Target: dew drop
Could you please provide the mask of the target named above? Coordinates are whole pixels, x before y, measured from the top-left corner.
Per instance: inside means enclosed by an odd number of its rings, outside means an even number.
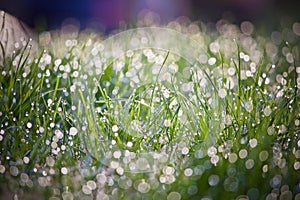
[[[94,182],[96,181],[90,180],[87,182],[87,186],[88,186],[90,190],[95,190],[97,187],[96,183]]]
[[[113,124],[112,129],[113,132],[117,132],[119,129],[120,128],[116,125],[114,125]]]
[[[19,172],[18,168],[15,166],[10,166],[10,174],[13,176],[17,176]]]
[[[170,127],[171,123],[171,120],[167,119],[165,120],[164,121],[164,126],[166,127]]]
[[[265,108],[264,108],[263,112],[265,116],[268,116],[266,117],[270,116],[270,115],[272,111],[270,107],[268,106]]]
[[[245,163],[246,170],[247,169],[252,169],[253,168],[255,163],[253,159],[248,159]]]
[[[228,158],[229,162],[231,163],[235,163],[236,162],[238,158],[237,154],[233,153],[231,153]]]
[[[267,160],[269,155],[270,154],[266,151],[261,151],[259,155],[259,159],[263,162]]]
[[[78,131],[77,128],[73,127],[71,127],[69,131],[69,133],[72,137],[73,136],[77,135]]]
[[[66,167],[62,167],[61,169],[61,173],[65,175],[68,174],[68,169]]]
[[[142,182],[138,184],[137,190],[142,193],[144,194],[149,192],[151,188],[149,184],[143,180],[142,181]]]
[[[219,162],[219,156],[215,155],[211,157],[210,162],[215,165]]]
[[[170,175],[174,174],[175,170],[173,167],[167,166],[168,167],[164,167],[163,170],[164,174],[169,175]]]
[[[217,152],[217,149],[213,146],[211,147],[209,147],[207,151],[207,155],[210,157],[214,156]]]
[[[90,195],[92,192],[90,188],[86,185],[83,185],[82,188],[82,192],[87,195]]]
[[[139,158],[136,163],[136,167],[140,170],[144,170],[142,171],[149,169],[150,168],[149,161],[148,163],[147,159],[143,158]]]
[[[116,171],[119,175],[123,175],[124,173],[124,169],[122,167],[118,167],[116,170]]]
[[[191,176],[192,176],[193,172],[194,171],[190,168],[188,168],[184,170],[184,175],[188,177]]]
[[[103,174],[97,174],[96,176],[97,182],[101,184],[105,184],[107,180],[107,177]]]
[[[119,159],[121,156],[121,151],[115,151],[113,154],[114,158]]]
[[[275,128],[273,126],[269,126],[271,127],[268,127],[267,131],[268,135],[273,135],[275,132]]]
[[[210,175],[208,179],[208,182],[210,186],[215,186],[219,183],[220,179],[218,175]]]
[[[195,195],[198,191],[198,187],[195,185],[191,185],[190,187],[189,185],[188,191],[187,191],[189,195]]]
[[[183,155],[187,155],[189,153],[189,149],[186,147],[184,147],[181,151],[181,152]]]
[[[74,198],[73,194],[70,192],[65,191],[65,192],[62,193],[62,199],[65,200],[73,200]]]
[[[254,138],[249,140],[249,144],[251,148],[255,148],[257,145],[257,140]]]
[[[247,150],[245,149],[241,149],[239,152],[239,157],[242,159],[246,158],[248,154]]]
[[[181,198],[181,197],[180,193],[176,192],[170,192],[168,196],[167,195],[167,200],[180,200]]]
[[[233,177],[227,177],[224,182],[224,189],[227,191],[233,192],[237,190],[239,185],[239,182],[237,178]]]
[[[222,90],[221,88],[218,92],[218,96],[223,99],[224,98],[226,97],[227,93],[227,91],[226,90],[222,88]]]
[[[6,170],[4,165],[0,165],[0,173],[3,174],[5,173],[5,169]]]
[[[300,168],[300,162],[298,161],[297,160],[294,164],[294,168],[295,170],[299,170]]]
[[[32,128],[32,123],[30,122],[27,123],[27,128],[30,128],[28,129]]]

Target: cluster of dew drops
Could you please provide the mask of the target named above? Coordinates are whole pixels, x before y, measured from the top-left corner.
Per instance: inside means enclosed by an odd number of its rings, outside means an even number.
[[[5,176],[10,187],[16,187],[16,195],[24,195],[22,188],[34,189],[36,187],[50,191],[51,199],[118,199],[122,197],[145,198],[177,200],[189,197],[198,197],[203,200],[213,199],[215,188],[220,187],[222,191],[230,193],[240,193],[241,182],[248,179],[247,170],[251,174],[253,169],[262,178],[271,175],[267,181],[271,189],[265,199],[292,199],[293,195],[300,200],[300,179],[293,185],[285,184],[287,170],[299,171],[300,167],[300,140],[296,141],[291,153],[292,159],[287,159],[281,146],[276,144],[266,149],[260,140],[253,137],[236,141],[228,139],[220,144],[214,144],[205,148],[195,146],[191,149],[189,143],[184,140],[175,144],[173,149],[150,153],[143,157],[130,150],[134,142],[127,142],[128,150],[113,150],[105,155],[108,162],[100,167],[92,165],[91,158],[78,159],[75,166],[56,165],[63,154],[67,154],[69,148],[75,145],[73,139],[77,137],[86,127],[69,126],[68,130],[62,131],[60,125],[52,122],[48,125],[53,131],[53,136],[47,139],[45,143],[51,150],[43,165],[35,165],[30,172],[22,171],[23,167],[29,164],[32,160],[27,155],[22,158],[5,158],[11,160],[9,167],[0,163],[0,169],[1,179]],[[226,81],[219,81],[217,95],[221,100],[231,96],[238,83],[236,77],[237,72],[232,61],[222,67],[218,62],[218,52],[224,50],[224,59],[232,60],[237,51],[237,47],[233,39],[237,39],[242,48],[239,57],[247,68],[241,70],[241,80],[256,76],[259,63],[265,55],[269,61],[270,73],[263,73],[258,82],[258,86],[269,85],[262,93],[271,98],[284,98],[287,90],[289,90],[288,81],[289,74],[297,72],[296,87],[300,89],[300,67],[294,66],[295,59],[293,55],[294,49],[290,49],[283,41],[294,43],[300,35],[300,23],[294,23],[291,29],[284,28],[282,32],[276,31],[272,32],[270,38],[253,38],[254,27],[252,23],[247,21],[242,23],[240,27],[221,20],[215,24],[215,31],[219,34],[217,38],[209,37],[205,32],[201,32],[198,25],[183,19],[169,23],[167,26],[190,36],[211,53],[200,55],[198,59],[202,66],[209,66],[206,72],[217,80],[226,76]],[[85,44],[92,52],[80,52],[80,37],[71,35],[60,49],[66,49],[73,48],[74,57],[67,64],[62,64],[63,59],[59,58],[59,52],[55,55],[45,52],[40,60],[38,77],[46,76],[46,88],[52,89],[51,79],[54,72],[58,72],[62,79],[68,79],[69,75],[75,79],[68,88],[62,88],[62,93],[65,99],[75,93],[77,88],[85,89],[83,84],[77,78],[87,79],[94,72],[81,73],[81,68],[95,68],[95,73],[100,74],[102,70],[102,61],[97,55],[103,48],[100,41],[93,42],[90,38]],[[143,64],[135,54],[143,54],[149,63],[155,63],[150,71],[154,77],[160,72],[160,66],[164,59],[164,54],[160,54],[149,49],[137,53],[132,51],[125,52],[127,57],[132,57],[134,67],[124,75],[129,81],[130,87],[135,87],[148,75],[141,73],[136,73],[141,69]],[[181,84],[181,91],[190,95],[191,99],[197,99],[193,94],[193,81],[197,80],[202,88],[209,88],[209,82],[202,71],[196,71],[191,79]],[[258,186],[244,189],[242,194],[236,195],[236,199],[257,199],[261,194]],[[175,62],[171,62],[166,70],[161,71],[161,81],[172,81],[172,75],[177,73],[179,67]],[[285,124],[267,126],[264,137],[272,137],[277,134],[285,133],[287,128]],[[279,58],[278,53],[290,67],[286,71],[276,74],[275,72]],[[250,98],[241,102],[245,112],[251,113],[255,109],[253,105],[256,100]],[[233,122],[233,116],[227,113],[221,113],[221,127],[230,126]],[[261,110],[262,117],[269,117],[276,108],[266,105]],[[0,128],[0,142],[5,138],[5,130],[9,125],[4,122]],[[114,66],[114,70],[121,70],[125,63],[121,61]],[[47,42],[50,36],[44,32],[41,36],[41,41]],[[214,168],[224,165],[224,174],[219,174]],[[34,124],[29,120],[25,125],[29,133]],[[206,94],[208,104],[213,104],[212,94]],[[139,23],[147,23],[155,18],[155,14],[150,14],[150,18]],[[36,130],[39,134],[43,133],[48,127],[40,127]],[[117,133],[120,128],[117,124],[112,127],[112,132]],[[300,126],[299,116],[293,121],[296,127]],[[70,110],[76,112],[77,107],[70,102]],[[25,67],[24,78],[30,73],[30,68]],[[49,107],[54,105],[53,100],[48,99],[46,103]],[[117,96],[119,88],[113,88],[113,94]],[[164,126],[169,127],[171,122],[165,119]],[[63,54],[62,58],[70,58],[71,54]],[[235,147],[237,142],[244,147],[240,149]],[[166,89],[163,96],[168,97],[169,93]],[[260,117],[252,126],[259,124]],[[62,112],[63,108],[59,107],[57,112]],[[240,170],[246,171],[242,177]],[[2,75],[9,73],[1,70]],[[12,66],[18,62],[18,56]],[[118,141],[111,141],[114,146]],[[200,190],[205,185],[206,191]],[[57,45],[62,45],[60,39]],[[66,135],[67,140],[62,142]],[[0,117],[4,114],[0,111]]]

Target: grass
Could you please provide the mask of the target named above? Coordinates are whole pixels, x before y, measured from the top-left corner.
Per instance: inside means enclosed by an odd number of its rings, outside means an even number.
[[[62,35],[41,46],[37,56],[31,53],[28,44],[5,60],[0,72],[0,176],[2,192],[9,188],[10,193],[24,199],[31,199],[33,195],[47,199],[217,199],[221,197],[225,199],[299,199],[300,188],[299,183],[300,155],[299,38],[291,28],[284,27],[280,38],[269,37],[266,33],[262,36],[257,32],[251,33],[240,31],[239,27],[222,20],[216,24],[216,31],[208,31],[203,23],[200,29],[197,24],[179,25],[181,33],[165,29],[165,33],[169,34],[169,47],[158,44],[150,47],[136,48],[126,47],[124,52],[110,57],[105,50],[105,41],[96,34]],[[124,43],[133,37],[139,41],[139,35],[126,35]],[[124,34],[114,40],[120,42]],[[174,24],[170,23],[167,27],[172,29]]]

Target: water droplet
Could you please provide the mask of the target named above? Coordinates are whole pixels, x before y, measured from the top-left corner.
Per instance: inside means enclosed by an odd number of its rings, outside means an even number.
[[[281,175],[275,175],[270,181],[270,185],[272,188],[276,188],[280,187],[281,183],[282,177]]]
[[[181,197],[180,193],[176,192],[172,192],[168,194],[170,195],[167,196],[167,200],[180,200],[181,198]]]
[[[247,169],[252,169],[253,168],[255,163],[253,159],[248,159],[245,163],[246,170]]]
[[[107,179],[107,177],[103,174],[97,174],[96,176],[97,182],[104,185],[106,183]]]
[[[270,116],[270,115],[272,111],[270,107],[271,106],[268,106],[264,108],[263,112],[265,116]]]
[[[97,187],[96,183],[94,182],[96,181],[90,180],[87,182],[87,186],[88,186],[90,190],[95,190]]]
[[[61,169],[61,173],[65,175],[68,174],[68,169],[66,167],[62,167]]]
[[[236,200],[249,200],[249,197],[246,195],[241,195],[237,197]]]
[[[62,131],[61,131],[57,129],[56,131],[55,129],[55,134],[57,138],[58,139],[62,139],[64,135],[63,135]]]
[[[20,177],[21,181],[25,183],[29,180],[29,176],[25,173],[21,173]]]
[[[3,174],[5,173],[5,169],[6,170],[4,165],[0,165],[0,173]]]
[[[119,162],[113,160],[113,161],[110,162],[110,167],[113,169],[117,169],[119,166]]]
[[[198,191],[198,187],[196,185],[192,185],[190,186],[189,186],[188,190],[188,194],[191,195],[195,195]]]
[[[275,128],[273,126],[269,126],[271,127],[268,127],[267,131],[268,135],[273,135],[275,132]]]
[[[186,147],[184,147],[181,151],[183,155],[187,155],[189,153],[189,149]]]
[[[300,162],[298,161],[297,160],[294,164],[294,168],[295,170],[299,170],[300,168]]]
[[[223,99],[224,98],[226,97],[227,93],[227,91],[226,90],[222,88],[222,90],[221,88],[218,92],[218,96]]]
[[[137,190],[142,193],[148,193],[149,192],[151,188],[149,184],[143,180],[142,179],[141,183],[138,184]]]
[[[253,109],[253,105],[252,100],[248,100],[250,101],[245,102],[244,106],[246,110],[246,111],[250,113]]]
[[[10,174],[13,176],[17,176],[19,172],[18,168],[15,166],[10,166]]]
[[[237,190],[239,185],[239,182],[237,178],[235,177],[227,177],[224,182],[224,189],[227,191],[233,192]]]
[[[211,157],[210,162],[215,165],[219,162],[219,156],[215,155]]]
[[[195,153],[195,157],[196,159],[200,159],[205,157],[205,152],[201,150],[196,150]]]
[[[50,156],[49,156],[46,158],[46,162],[49,167],[53,167],[55,163],[55,162],[54,158]]]
[[[116,125],[114,125],[113,124],[112,129],[113,132],[117,132],[119,129],[120,128]]]
[[[229,162],[231,163],[235,163],[236,162],[238,158],[237,154],[233,153],[230,153],[229,157],[228,158]]]
[[[215,186],[219,183],[220,179],[218,175],[210,175],[208,179],[208,182],[210,186]]]
[[[127,147],[131,148],[133,145],[134,144],[130,141],[128,141],[126,145]]]
[[[115,151],[113,154],[114,158],[119,159],[121,156],[121,151]]]
[[[266,151],[261,151],[259,155],[259,159],[263,162],[267,160],[269,155],[270,154]]]
[[[30,128],[28,129],[32,128],[32,123],[30,122],[27,123],[27,128]]]
[[[78,131],[77,128],[73,127],[71,127],[69,131],[69,133],[72,137],[73,136],[77,135]]]
[[[82,188],[82,192],[87,195],[90,195],[92,192],[90,188],[86,185],[83,185]]]
[[[213,65],[216,63],[216,58],[214,57],[212,57],[208,59],[208,64],[212,66]]]
[[[167,166],[163,168],[163,170],[164,174],[169,175],[170,175],[174,174],[175,170],[173,167]]]
[[[166,127],[170,127],[171,123],[171,120],[167,119],[165,120],[164,121],[164,126]]]
[[[123,175],[124,173],[124,169],[122,167],[118,167],[116,170],[116,171],[119,175]]]
[[[217,149],[213,146],[211,147],[209,147],[207,151],[207,155],[210,157],[214,156],[217,152]]]
[[[292,200],[293,199],[293,195],[291,191],[286,191],[282,192],[282,194],[280,196],[279,200]]]
[[[257,145],[257,140],[254,138],[249,140],[249,144],[251,148],[255,148]]]
[[[190,168],[188,168],[184,170],[184,175],[188,177],[191,176],[192,176],[193,172],[194,171]]]
[[[151,168],[150,167],[148,160],[147,162],[147,159],[143,158],[139,158],[136,162],[136,166],[139,170],[143,170],[143,171]]]

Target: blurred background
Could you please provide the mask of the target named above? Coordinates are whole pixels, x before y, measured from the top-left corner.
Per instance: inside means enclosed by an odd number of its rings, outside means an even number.
[[[120,26],[129,26],[136,23],[141,16],[149,11],[157,13],[157,15],[151,16],[161,23],[166,23],[180,16],[188,16],[192,21],[199,20],[206,22],[214,22],[223,17],[231,19],[233,23],[238,23],[243,20],[249,20],[256,24],[262,24],[271,28],[278,25],[282,19],[290,19],[294,21],[299,21],[300,17],[300,0],[0,0],[0,9],[1,9],[19,18],[29,25],[37,30],[51,29],[55,29],[60,27],[66,18],[73,18],[77,19],[82,29],[88,26],[92,26],[97,29],[108,32]]]

